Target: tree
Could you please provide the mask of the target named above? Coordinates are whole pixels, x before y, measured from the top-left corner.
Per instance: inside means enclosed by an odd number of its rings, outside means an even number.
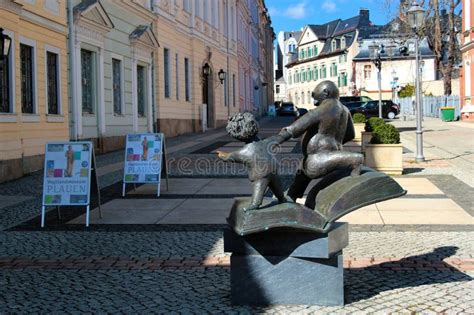
[[[459,16],[454,12],[459,6],[462,0],[434,0],[430,0],[428,14],[432,16],[427,21],[424,33],[428,36],[428,39],[435,55],[435,61],[436,67],[442,75],[444,86],[444,95],[452,95],[451,79],[452,80],[455,62],[459,59],[459,45],[457,38],[461,30],[459,26]],[[445,13],[445,6],[449,8],[447,13]]]
[[[457,39],[461,29],[461,24],[460,11],[456,12],[460,8],[461,0],[429,0],[418,2],[426,8],[426,23],[419,33],[422,36],[426,36],[435,56],[435,66],[438,71],[437,78],[442,77],[444,85],[444,95],[452,95],[451,81],[453,76],[455,63],[460,60],[460,56],[459,43]],[[391,8],[395,2],[400,4],[397,14],[398,18],[405,24],[400,30],[402,34],[411,32],[406,19],[406,12],[411,5],[411,1],[405,0],[385,0],[385,8]]]

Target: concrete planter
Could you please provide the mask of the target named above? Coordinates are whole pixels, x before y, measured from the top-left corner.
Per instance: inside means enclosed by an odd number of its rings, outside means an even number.
[[[370,143],[370,142],[372,138],[372,132],[363,131],[361,134],[361,148],[362,152],[365,152],[365,146]]]
[[[355,132],[355,138],[351,141],[357,142],[361,142],[361,133],[364,132],[365,132],[365,123],[356,123],[354,124]]]
[[[392,175],[401,175],[403,170],[403,161],[402,157],[403,151],[403,146],[400,144],[371,144],[369,143],[365,145],[365,165],[376,170]]]

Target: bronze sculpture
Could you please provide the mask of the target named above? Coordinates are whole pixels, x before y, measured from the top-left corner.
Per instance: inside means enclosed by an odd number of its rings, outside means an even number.
[[[257,136],[258,124],[251,113],[237,114],[229,119],[227,130],[229,134],[246,143],[242,149],[231,153],[217,151],[218,156],[225,161],[243,163],[249,167],[249,178],[253,185],[252,198],[236,198],[228,219],[229,223],[237,234],[246,235],[260,232],[274,228],[289,228],[323,233],[329,231],[336,220],[346,214],[366,205],[401,196],[407,193],[393,179],[386,175],[367,168],[362,168],[363,154],[343,151],[343,144],[353,139],[355,134],[352,118],[349,111],[339,100],[339,91],[332,81],[323,81],[314,88],[313,94],[317,107],[306,114],[289,126],[284,128],[276,135],[260,141]],[[278,176],[275,147],[291,138],[297,138],[302,135],[303,160],[285,199]],[[297,204],[296,199],[302,197],[310,182],[315,179],[319,180],[307,197],[305,205]],[[263,196],[268,186],[278,199],[277,203]],[[373,189],[377,187],[384,189]]]
[[[351,167],[351,175],[359,175],[363,159],[363,155],[358,153],[342,151],[342,145],[354,138],[355,134],[352,118],[348,109],[339,100],[339,92],[337,86],[331,81],[324,81],[317,85],[313,92],[313,97],[318,108],[309,111],[303,117],[284,129],[280,133],[286,140],[290,138],[297,138],[303,134],[302,146],[304,157],[300,169],[297,173],[294,181],[288,192],[288,196],[294,201],[298,198],[302,197],[308,185],[312,179],[316,179],[324,176],[338,169]]]
[[[225,161],[245,164],[249,170],[249,179],[253,185],[253,190],[252,199],[250,205],[246,206],[245,210],[251,210],[258,209],[262,203],[265,192],[268,186],[280,203],[287,202],[277,173],[277,164],[275,158],[275,146],[279,145],[285,140],[282,136],[278,135],[270,137],[264,140],[259,140],[257,135],[258,131],[258,125],[253,115],[249,113],[238,113],[229,118],[227,127],[228,133],[237,139],[246,143],[244,147],[239,150],[230,153],[217,151],[218,156]]]

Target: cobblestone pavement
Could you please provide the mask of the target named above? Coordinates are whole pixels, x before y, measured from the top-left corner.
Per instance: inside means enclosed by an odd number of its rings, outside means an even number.
[[[94,227],[88,230],[74,226],[39,230],[36,226],[12,228],[39,215],[41,201],[42,174],[40,172],[10,183],[0,184],[0,196],[27,196],[31,198],[0,209],[0,313],[270,313],[417,313],[454,313],[474,314],[474,232],[438,229],[438,233],[424,225],[422,233],[416,226],[404,227],[399,231],[384,230],[371,232],[369,227],[357,227],[350,232],[350,244],[344,251],[345,283],[345,305],[340,307],[325,307],[298,305],[277,305],[265,307],[233,306],[230,301],[229,253],[223,252],[222,225],[205,228],[191,226],[187,228],[165,227],[156,230],[135,226],[126,226],[111,228]],[[192,171],[203,161],[215,159],[210,153],[213,147],[232,140],[218,130],[203,135],[182,137],[168,141],[172,164],[185,157],[191,164],[179,169],[175,163],[171,170],[174,176],[190,176],[182,171],[191,171],[191,176],[245,176],[240,170],[224,168],[202,175]],[[464,208],[472,206],[472,188],[452,180],[452,176],[438,176],[431,179],[440,189]],[[124,159],[121,151],[97,157],[99,167],[114,166],[100,177],[101,188],[109,187],[121,180],[120,162]],[[285,125],[287,121],[281,120],[264,124],[263,133]],[[286,156],[298,158],[298,146]],[[443,171],[436,172],[449,174],[453,166],[443,166]]]

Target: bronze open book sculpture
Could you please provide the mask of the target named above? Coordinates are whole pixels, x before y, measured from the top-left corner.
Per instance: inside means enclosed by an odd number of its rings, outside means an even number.
[[[332,223],[344,215],[366,205],[401,196],[407,193],[392,178],[384,174],[362,167],[363,155],[359,153],[343,151],[343,144],[353,139],[355,134],[352,118],[349,111],[339,100],[339,91],[332,81],[324,81],[317,85],[313,93],[316,107],[277,134],[264,140],[258,139],[258,124],[251,113],[236,114],[229,119],[227,130],[229,134],[246,143],[242,149],[229,153],[218,151],[218,156],[226,161],[246,164],[249,170],[249,178],[253,185],[253,193],[251,198],[240,198],[235,201],[228,219],[229,223],[238,234],[245,235],[280,227],[308,230],[318,232],[327,232],[331,227]],[[275,147],[292,138],[298,138],[302,136],[303,159],[292,184],[285,195],[278,176],[278,166]],[[314,180],[318,181],[309,192],[304,205],[296,203],[297,199],[302,197],[308,186]],[[263,197],[268,186],[278,200],[267,200]]]

